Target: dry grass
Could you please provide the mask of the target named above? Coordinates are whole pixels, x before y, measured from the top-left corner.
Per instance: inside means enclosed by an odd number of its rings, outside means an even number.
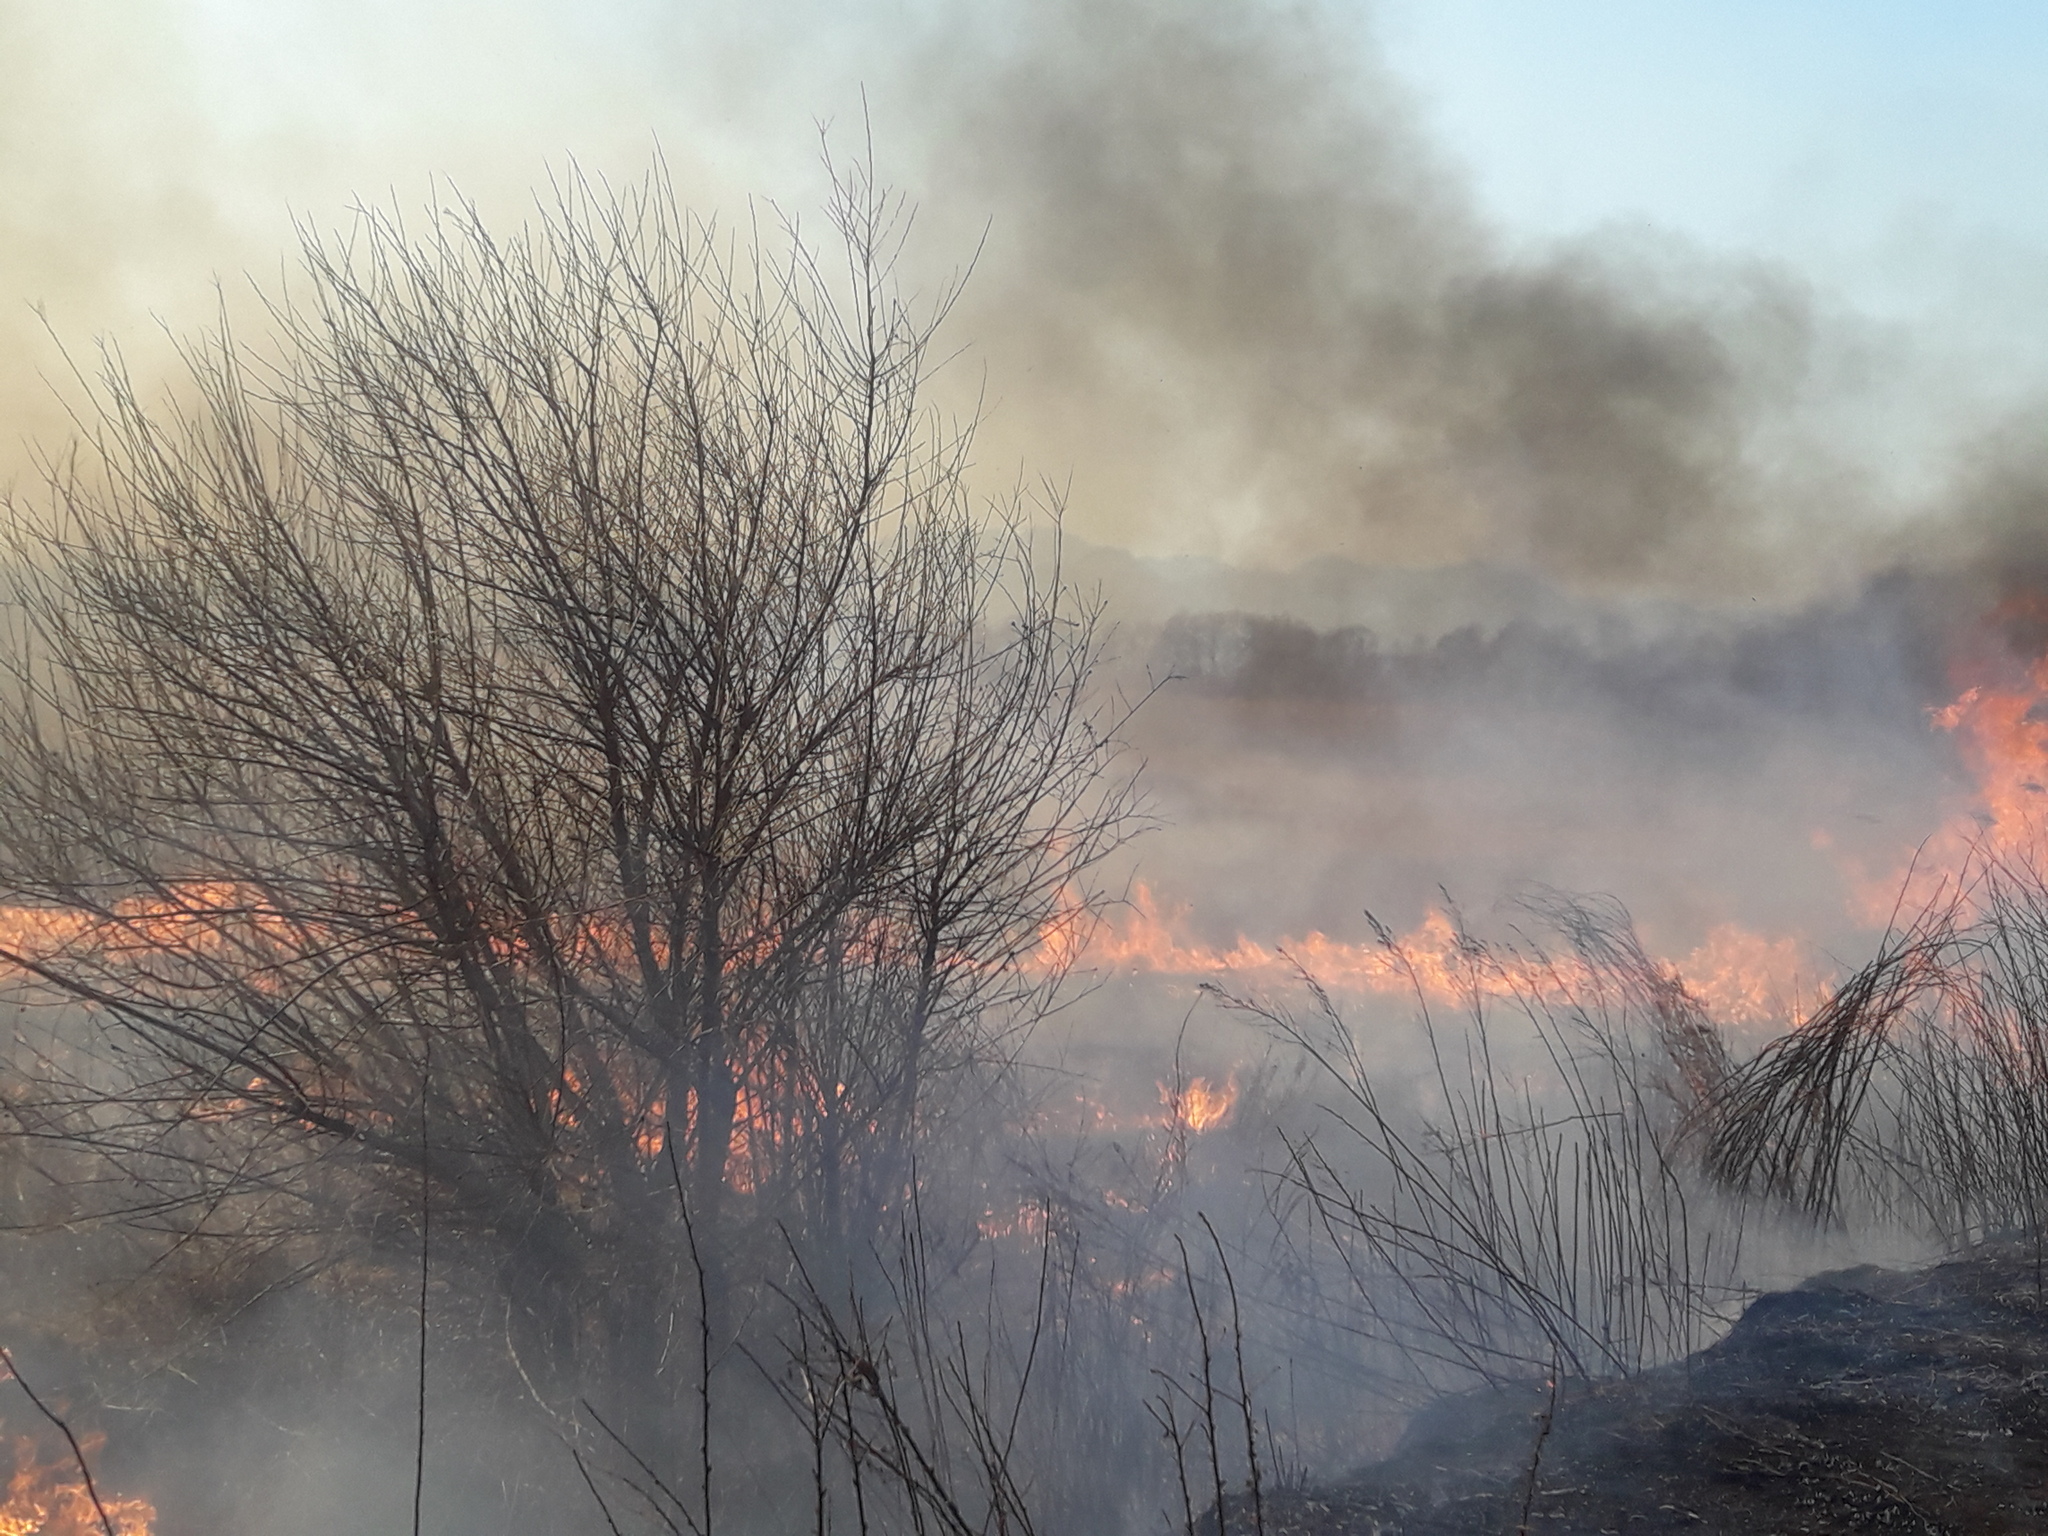
[[[1548,899],[1536,910],[1565,942],[1558,952],[1524,939],[1511,949],[1466,941],[1467,1005],[1459,1028],[1440,1027],[1419,984],[1416,988],[1431,1068],[1424,1087],[1441,1107],[1427,1116],[1384,1092],[1340,1010],[1312,978],[1303,978],[1315,1005],[1306,1016],[1267,1002],[1227,998],[1313,1060],[1330,1095],[1321,1127],[1288,1141],[1283,1181],[1301,1197],[1302,1214],[1344,1271],[1359,1329],[1397,1354],[1420,1393],[1543,1376],[1557,1361],[1569,1375],[1590,1379],[1631,1374],[1693,1352],[1724,1327],[1740,1288],[1736,1284],[1741,1228],[1699,1218],[1702,1191],[1689,1166],[1701,1105],[1728,1071],[1712,1028],[1674,975],[1645,958],[1619,910]],[[1389,952],[1406,964],[1397,940],[1382,930]]]
[[[1812,1018],[1768,1047],[1730,1079],[1715,1104],[1708,1166],[1725,1185],[1782,1199],[1824,1224],[1877,1221],[1957,1249],[1994,1237],[2021,1236],[2039,1247],[2048,1211],[2048,882],[2031,863],[2002,859],[1984,861],[1887,934],[1874,957],[1841,985]]]

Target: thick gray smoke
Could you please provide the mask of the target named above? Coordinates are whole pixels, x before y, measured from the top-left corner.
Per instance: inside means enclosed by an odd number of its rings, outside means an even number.
[[[28,306],[42,302],[74,354],[105,330],[153,366],[157,315],[175,332],[210,319],[212,272],[234,298],[290,239],[289,215],[331,226],[353,198],[410,207],[446,176],[506,222],[568,154],[598,176],[637,177],[657,142],[690,202],[723,210],[729,227],[776,216],[749,193],[808,208],[819,190],[814,118],[841,159],[859,152],[865,111],[878,163],[922,208],[911,255],[938,279],[985,243],[951,335],[969,353],[950,380],[964,400],[984,382],[993,413],[980,457],[994,489],[1014,473],[1072,475],[1073,528],[1096,542],[1281,569],[1335,555],[1369,567],[1429,568],[1474,560],[1550,573],[1566,585],[1782,601],[1852,584],[1900,554],[1940,543],[1898,536],[1956,433],[1952,386],[1930,400],[1908,342],[1841,314],[1792,273],[1697,253],[1647,230],[1593,232],[1567,247],[1521,245],[1487,224],[1458,166],[1429,144],[1406,88],[1379,63],[1367,24],[1330,8],[1157,0],[839,12],[789,0],[738,17],[631,4],[589,11],[548,1],[272,8],[146,3],[52,13],[0,3],[6,81],[0,221],[0,478],[20,478],[22,437],[61,437],[65,424],[41,375],[65,371]]]
[[[1001,407],[1083,464],[1090,499],[1110,499],[1127,535],[1155,547],[1202,548],[1271,565],[1328,555],[1413,567],[1485,557],[1584,581],[1753,590],[1777,545],[1861,509],[1791,507],[1800,493],[1762,429],[1791,406],[1803,383],[1813,321],[1797,283],[1762,269],[1718,268],[1640,239],[1529,253],[1510,250],[1472,211],[1457,172],[1419,138],[1400,85],[1369,65],[1362,41],[1309,11],[1219,4],[1056,4],[961,28],[918,67],[951,83],[940,95],[931,182],[949,202],[982,196],[994,212],[989,249],[970,297],[970,328],[998,362]]]
[[[933,212],[988,211],[988,240],[958,318],[986,361],[993,415],[982,459],[999,468],[1054,443],[1073,476],[1076,529],[1111,548],[1080,551],[1129,623],[1132,660],[1193,680],[1163,694],[1139,729],[1170,826],[1142,855],[1150,879],[1189,902],[1209,938],[1360,923],[1366,902],[1414,915],[1446,882],[1475,902],[1525,880],[1617,891],[1679,955],[1722,921],[1810,934],[1824,951],[1853,942],[1845,886],[1880,879],[1969,794],[1968,776],[1927,712],[1959,692],[1958,657],[2030,644],[2009,615],[2039,566],[2042,493],[2022,394],[1973,421],[1948,417],[1908,339],[1853,317],[1790,271],[1694,251],[1645,229],[1596,231],[1561,247],[1520,244],[1491,227],[1360,29],[1319,8],[1059,3],[955,22],[905,67],[920,89],[878,98],[877,121],[916,122]]]

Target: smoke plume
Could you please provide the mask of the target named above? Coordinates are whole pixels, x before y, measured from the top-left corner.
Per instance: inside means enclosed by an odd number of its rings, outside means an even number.
[[[1371,563],[1425,567],[1485,557],[1583,582],[1710,589],[1762,582],[1767,559],[1852,511],[1793,506],[1805,493],[1765,431],[1795,403],[1807,375],[1814,317],[1797,281],[1761,267],[1717,266],[1645,239],[1588,240],[1569,249],[1514,251],[1473,211],[1458,172],[1419,137],[1408,101],[1356,37],[1312,13],[1254,6],[1042,6],[1006,25],[966,25],[920,63],[952,84],[940,97],[931,181],[949,200],[977,192],[993,212],[969,326],[1002,364],[1002,405],[1082,463],[1090,495],[1113,503],[1127,537],[1155,550],[1201,549],[1275,566],[1336,554]]]

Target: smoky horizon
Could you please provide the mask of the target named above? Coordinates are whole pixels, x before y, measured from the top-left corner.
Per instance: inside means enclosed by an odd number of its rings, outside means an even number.
[[[1887,21],[1892,53],[1827,63],[1806,33],[1743,33],[1750,55],[1579,6],[1529,67],[1558,81],[1553,114],[1502,50],[1535,45],[1479,2],[260,6],[238,0],[0,1],[0,1428],[17,1446],[0,1532],[1264,1533],[1419,1444],[1446,1402],[1602,1392],[1715,1347],[1757,1297],[1857,1263],[1917,1263],[2040,1232],[2048,1049],[2048,270],[2027,203],[1985,214],[1987,119],[1948,122],[1976,77]],[[1817,100],[1866,68],[1886,113],[1924,84],[1935,128],[1892,183],[1786,100],[1786,39],[1811,50]],[[1472,1506],[1527,1531],[1543,1439],[1522,1488],[1486,1485]],[[1697,45],[1694,89],[1650,45]]]

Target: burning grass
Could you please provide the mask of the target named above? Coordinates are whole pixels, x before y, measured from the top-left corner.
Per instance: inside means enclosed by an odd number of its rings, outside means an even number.
[[[1436,1009],[1462,1007],[1475,985],[1503,1000],[1542,993],[1563,1002],[1596,980],[1592,967],[1575,954],[1526,955],[1497,947],[1483,967],[1472,964],[1471,936],[1456,912],[1436,907],[1407,933],[1349,943],[1318,931],[1266,942],[1240,934],[1228,948],[1208,943],[1192,935],[1189,910],[1165,902],[1140,881],[1127,904],[1104,920],[1085,959],[1100,968],[1211,982],[1232,988],[1289,986],[1305,973],[1331,993],[1361,997],[1418,998]],[[1768,935],[1723,922],[1681,960],[1663,963],[1683,976],[1697,1003],[1720,1024],[1756,1029],[1800,1013],[1801,1002],[1826,972],[1800,934]]]
[[[1126,1100],[1083,1082],[1071,1135],[1001,1060],[947,1116],[916,1119],[913,1171],[871,1202],[891,1220],[849,1237],[788,1198],[793,1173],[834,1134],[873,1139],[883,1121],[847,1106],[844,1061],[776,1052],[735,1026],[717,1283],[600,1277],[592,1292],[654,1294],[657,1304],[617,1323],[626,1349],[703,1369],[681,1387],[674,1366],[636,1403],[601,1358],[523,1383],[561,1426],[596,1497],[673,1527],[1011,1531],[1154,1526],[1288,1528],[1309,1474],[1355,1460],[1400,1410],[1443,1394],[1559,1383],[1562,1403],[1615,1402],[1718,1340],[1756,1289],[1743,1261],[1758,1209],[1790,1206],[1823,1222],[1875,1214],[1958,1243],[2019,1231],[2042,1247],[2048,1116],[2048,897],[2030,867],[2007,850],[1887,939],[1875,961],[1806,1010],[1802,944],[1722,924],[1677,968],[1645,952],[1618,905],[1538,897],[1516,912],[1508,941],[1481,941],[1446,903],[1407,935],[1210,945],[1143,889],[1088,959],[1177,979],[1230,977],[1225,1007],[1261,1028],[1262,1047],[1203,1056],[1200,1074],[1144,1063]],[[305,942],[245,891],[207,885],[114,906],[93,923],[44,908],[0,921],[16,952],[149,965],[167,949],[207,965]],[[619,1188],[639,1198],[690,1153],[701,1099],[618,1052],[595,1050],[537,1076],[527,1103],[560,1153],[609,1124]],[[108,1501],[105,1522],[61,1462],[22,1448],[0,1534],[99,1529],[140,1536],[154,1516],[143,1500]],[[2025,800],[2048,739],[2025,708],[1974,694],[1938,723],[2003,744],[1992,783]],[[222,1099],[178,1116],[177,1135],[228,1135],[262,1108],[263,1073],[221,1074]],[[1078,964],[1085,914],[1059,900],[1017,965],[1028,979]],[[384,1210],[352,1304],[378,1305],[414,1229]],[[401,1092],[365,1118],[395,1166],[414,1149],[412,1107]],[[1776,1012],[1796,1026],[1752,1061],[1738,1059],[1727,1030]],[[489,1283],[444,1257],[436,1306],[497,1302]],[[1395,1008],[1419,1019],[1418,1074],[1374,1034]],[[1546,1510],[1576,1452],[1562,1431],[1549,1473],[1527,1475],[1527,1503]],[[624,964],[618,933],[558,947],[565,966]],[[1806,1442],[1750,1425],[1748,1460],[1772,1468]],[[350,1209],[350,1188],[309,1179],[293,1196]],[[517,981],[532,951],[496,943],[483,958]],[[453,1108],[430,1127],[437,1146],[458,1145],[465,1117]],[[845,1044],[845,1014],[820,1015],[815,1039]],[[765,958],[740,946],[723,963],[736,976]],[[249,984],[268,1015],[281,993],[261,977]],[[853,942],[834,957],[855,969],[875,958]],[[870,1000],[879,1020],[902,1001],[884,988]],[[670,1214],[647,1202],[634,1210],[651,1231]],[[763,1257],[771,1220],[785,1252]]]
[[[77,1436],[66,1419],[33,1390],[8,1351],[0,1347],[0,1366],[52,1431],[61,1438],[69,1455],[46,1458],[37,1436],[23,1435],[14,1438],[15,1470],[8,1484],[6,1504],[0,1507],[0,1536],[149,1536],[156,1510],[144,1499],[106,1499],[95,1483],[90,1461],[104,1443],[103,1435]]]
[[[1874,957],[1844,982],[1804,1024],[1773,1043],[1731,1078],[1715,1106],[1710,1165],[1724,1183],[1790,1201],[1820,1221],[1861,1219],[1908,1226],[1952,1247],[2020,1231],[2040,1241],[2048,1209],[2048,881],[2032,861],[1980,849],[1976,866],[1887,935]]]
[[[37,1437],[23,1435],[13,1439],[14,1470],[8,1482],[5,1502],[0,1504],[0,1536],[109,1536],[150,1536],[157,1512],[148,1501],[136,1498],[97,1498],[67,1454],[48,1455]],[[81,1439],[80,1448],[85,1456],[96,1455],[104,1438],[94,1434]]]
[[[1562,1370],[1582,1381],[1632,1374],[1690,1354],[1727,1326],[1742,1295],[1740,1213],[1715,1208],[1688,1155],[1697,1119],[1730,1068],[1718,1034],[1676,975],[1645,956],[1617,910],[1553,901],[1546,914],[1565,943],[1562,953],[1463,942],[1465,1028],[1454,1033],[1438,1025],[1420,972],[1414,983],[1432,1073],[1424,1082],[1437,1110],[1419,1115],[1384,1087],[1327,991],[1309,980],[1314,1010],[1305,1016],[1267,1002],[1225,999],[1305,1053],[1332,1094],[1323,1124],[1288,1138],[1283,1182],[1300,1197],[1306,1236],[1323,1240],[1351,1283],[1357,1329],[1396,1354],[1421,1395]],[[1408,964],[1401,940],[1383,937],[1390,964]]]

